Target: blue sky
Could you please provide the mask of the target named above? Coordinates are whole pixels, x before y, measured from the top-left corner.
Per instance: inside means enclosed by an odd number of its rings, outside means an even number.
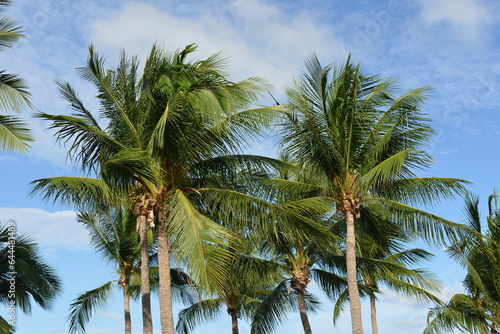
[[[65,80],[73,84],[90,107],[95,107],[94,90],[79,79],[74,69],[85,65],[88,45],[92,42],[107,59],[108,66],[113,66],[121,48],[143,60],[155,41],[172,51],[191,43],[199,43],[198,59],[222,50],[230,59],[229,72],[233,80],[259,75],[274,85],[273,95],[283,101],[283,88],[303,70],[304,59],[314,51],[324,64],[345,60],[350,52],[354,61],[362,61],[367,73],[398,78],[403,89],[432,85],[434,89],[425,107],[438,133],[428,151],[438,160],[428,175],[464,178],[472,182],[471,191],[481,196],[483,213],[486,209],[486,198],[500,183],[498,179],[500,123],[498,92],[500,87],[499,31],[500,3],[493,0],[398,0],[379,1],[357,0],[268,1],[258,0],[213,1],[169,0],[128,1],[117,0],[33,0],[16,2],[5,13],[25,26],[27,36],[11,50],[0,53],[1,69],[20,74],[29,84],[36,110],[57,114],[68,112],[65,102],[59,97],[54,79]],[[66,334],[66,319],[69,302],[79,293],[98,286],[113,278],[112,268],[102,263],[89,247],[86,233],[74,220],[74,211],[56,204],[42,202],[39,197],[29,197],[29,182],[35,179],[77,173],[66,163],[65,148],[55,145],[51,133],[45,130],[48,124],[30,118],[27,110],[23,115],[34,130],[36,141],[28,155],[0,153],[1,190],[0,205],[0,221],[16,220],[20,231],[29,233],[38,241],[47,261],[56,267],[64,282],[64,292],[51,313],[34,307],[32,317],[18,316],[18,332],[22,334]],[[429,304],[421,304],[387,293],[380,299],[379,319],[380,333],[418,333],[423,329]],[[118,292],[108,308],[95,316],[88,327],[88,334],[123,332],[120,297]],[[442,295],[444,299],[459,291],[463,273],[459,267],[441,254],[429,266],[443,281]],[[330,304],[325,303],[322,312],[312,316],[312,329],[318,333],[333,332]],[[461,221],[461,201],[444,202],[432,210],[448,219]],[[199,329],[197,333],[230,333],[229,318],[222,317],[220,323]],[[298,315],[292,315],[278,333],[297,333],[301,330]],[[253,146],[256,153],[270,155],[275,151],[266,141]],[[348,317],[344,317],[334,332],[349,333]],[[140,333],[140,315],[137,306],[133,315],[135,333]],[[158,314],[155,310],[155,330],[159,333]]]

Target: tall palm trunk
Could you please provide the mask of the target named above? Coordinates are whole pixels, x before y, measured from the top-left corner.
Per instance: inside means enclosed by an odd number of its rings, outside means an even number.
[[[305,294],[306,288],[309,282],[310,271],[308,265],[304,264],[305,265],[300,265],[293,270],[292,271],[291,287],[297,292],[298,297],[299,311],[301,320],[305,334],[312,334],[312,332],[309,320],[307,314],[305,298]]]
[[[346,257],[347,279],[349,295],[351,316],[352,332],[354,334],[363,334],[361,310],[361,304],[357,281],[356,251],[355,228],[355,220],[353,212],[350,210],[345,210],[346,222],[347,227],[346,232]]]
[[[298,289],[297,292],[298,296],[298,300],[300,316],[304,331],[304,334],[312,334],[312,332],[311,328],[306,309],[305,298],[305,291],[302,289]]]
[[[237,313],[233,306],[228,305],[227,311],[231,317],[232,323],[232,334],[239,334],[238,319]]]
[[[160,312],[160,321],[162,334],[174,334],[175,332],[174,328],[173,309],[172,305],[171,284],[170,261],[169,253],[170,247],[168,243],[166,228],[166,215],[163,209],[160,209],[159,215],[158,232],[158,253],[159,275],[159,290]]]
[[[137,221],[140,240],[141,254],[141,295],[142,307],[143,329],[143,334],[153,334],[153,327],[151,313],[150,288],[149,273],[149,254],[147,232],[147,215],[142,212],[141,214],[137,215]]]
[[[376,300],[374,295],[372,294],[370,294],[370,302],[371,318],[372,334],[378,334],[377,316],[376,311]]]
[[[130,296],[127,292],[126,289],[123,289],[124,303],[124,310],[125,330],[125,334],[131,334],[131,323],[130,304]]]

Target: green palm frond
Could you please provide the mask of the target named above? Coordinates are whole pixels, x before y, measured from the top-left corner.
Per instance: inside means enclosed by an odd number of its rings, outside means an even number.
[[[4,334],[15,334],[14,329],[14,327],[6,320],[2,317],[0,315],[0,332]]]
[[[87,209],[92,210],[92,209],[105,207],[109,205],[109,201],[113,202],[113,198],[119,203],[115,195],[111,191],[104,181],[98,179],[83,177],[54,177],[52,178],[40,179],[31,182],[32,190],[31,195],[41,193],[44,200],[60,201],[66,204],[75,205],[85,211]]]
[[[15,246],[14,250],[16,257],[15,269],[16,275],[16,306],[23,312],[29,314],[32,308],[32,300],[44,309],[51,309],[52,303],[61,291],[61,282],[53,268],[47,264],[39,254],[38,246],[31,238],[25,235],[17,235],[15,241]],[[9,248],[7,245],[9,234],[8,225],[0,226],[0,301],[5,302],[9,301],[8,292],[10,283],[6,280],[11,276],[7,273],[12,272],[9,266]]]
[[[56,135],[57,141],[71,145],[68,150],[68,156],[76,162],[80,162],[83,169],[88,169],[96,171],[99,165],[98,164],[104,157],[109,156],[123,148],[121,144],[98,127],[95,127],[94,122],[86,116],[83,118],[74,116],[58,115],[52,115],[44,113],[36,113],[35,117],[51,121],[53,122],[48,129],[56,129]]]
[[[266,157],[251,155],[232,154],[214,157],[200,161],[197,161],[190,165],[190,172],[193,185],[198,188],[210,186],[216,188],[232,187],[235,188],[239,186],[248,190],[248,192],[259,193],[260,196],[266,196],[266,192],[259,192],[256,190],[263,187],[268,180],[267,176],[279,173],[294,173],[299,170],[297,166],[277,159]]]
[[[373,202],[378,200],[385,209],[392,220],[397,221],[401,228],[415,234],[427,242],[436,245],[441,245],[458,240],[468,233],[474,233],[464,225],[450,221],[430,213],[402,203],[385,199],[373,199]]]
[[[483,334],[487,334],[491,332],[487,321],[492,321],[498,325],[498,321],[486,315],[473,299],[466,295],[460,294],[456,294],[451,298],[450,302],[445,305],[431,309],[428,316],[428,324],[423,334],[434,334],[441,333],[444,331],[452,332],[454,330],[458,330],[464,333]]]
[[[229,144],[231,148],[240,148],[247,142],[249,138],[261,135],[264,128],[273,124],[284,111],[286,107],[280,106],[273,107],[264,107],[242,110],[226,116],[206,129],[201,135],[200,139],[205,141],[217,138],[217,142],[222,146]]]
[[[196,298],[198,294],[198,289],[189,275],[183,271],[175,268],[171,268],[172,297],[174,301],[180,302],[186,305],[192,304],[196,302]]]
[[[283,281],[274,289],[262,303],[260,307],[256,312],[253,319],[251,333],[256,334],[271,333],[285,320],[288,313],[298,310],[297,304],[289,302],[291,296],[287,291],[288,281]]]
[[[138,180],[142,186],[147,187],[149,192],[153,193],[153,184],[158,181],[158,176],[161,172],[160,168],[154,159],[152,159],[145,151],[137,149],[132,149],[124,148],[117,153],[110,156],[108,158],[101,166],[101,178],[107,180],[108,184],[117,189],[125,190],[133,188],[137,183]]]
[[[113,280],[95,289],[87,291],[79,295],[70,305],[70,315],[68,316],[69,328],[69,333],[85,333],[85,325],[90,319],[92,315],[96,310],[105,308],[110,296],[115,283]]]
[[[22,27],[18,25],[16,21],[4,16],[0,18],[0,50],[4,50],[5,48],[9,48],[13,46],[22,37],[24,37],[24,32]]]
[[[422,249],[407,249],[390,255],[386,259],[386,261],[393,262],[408,266],[408,265],[417,264],[423,261],[427,261],[431,260],[434,255],[431,253]]]
[[[27,142],[33,142],[34,140],[29,129],[24,121],[16,117],[3,115],[0,115],[0,150],[17,151],[25,153],[27,152],[27,149],[31,147]]]
[[[466,193],[464,199],[465,203],[465,207],[463,211],[467,223],[470,228],[479,233],[482,232],[480,215],[479,210],[479,196],[470,193]],[[491,208],[490,211],[491,213]]]
[[[240,219],[247,224],[252,223],[261,231],[262,235],[272,237],[282,233],[296,238],[309,239],[313,237],[318,240],[322,240],[325,244],[329,244],[337,237],[332,234],[322,225],[313,219],[303,215],[302,213],[319,209],[322,214],[327,207],[329,202],[321,198],[293,202],[289,206],[272,203],[257,197],[225,189],[202,188],[197,190],[202,194],[208,206],[214,205],[214,209],[218,210],[223,215],[222,221],[230,221],[235,219],[232,214],[234,212],[238,213],[237,219]],[[257,220],[251,217],[257,217]]]
[[[349,301],[349,298],[348,289],[345,289],[340,295],[335,303],[333,311],[333,315],[332,317],[334,326],[335,325],[340,317],[340,315],[344,312],[345,308]]]
[[[62,97],[69,103],[69,108],[74,111],[73,116],[81,118],[92,127],[101,130],[101,128],[97,121],[92,114],[84,105],[77,93],[74,89],[69,83],[56,80],[56,84]],[[47,116],[47,114],[43,114]]]
[[[171,241],[175,248],[175,253],[178,258],[186,263],[189,269],[188,273],[193,280],[200,286],[208,288],[209,291],[215,287],[221,288],[224,284],[224,278],[227,272],[228,264],[232,259],[233,255],[231,251],[236,245],[237,238],[233,233],[201,214],[195,207],[187,195],[178,189],[171,197],[167,204],[171,209],[168,219],[167,226],[168,232],[171,237]]]
[[[385,187],[378,187],[373,190],[373,196],[385,197],[411,205],[432,205],[440,202],[440,200],[452,198],[456,195],[462,195],[466,193],[466,185],[471,183],[462,179],[433,177],[417,177],[413,178],[406,178],[389,181]]]
[[[196,303],[186,308],[179,312],[179,320],[176,326],[176,332],[182,334],[189,334],[200,324],[217,319],[223,311],[224,303],[219,299],[208,299]]]
[[[311,271],[311,276],[314,280],[320,287],[325,293],[330,300],[335,301],[340,297],[347,287],[347,282],[345,276],[338,275],[334,273],[327,271],[319,269],[315,269]]]
[[[136,220],[131,211],[125,210],[110,210],[106,212],[97,213],[93,212],[81,212],[77,214],[77,221],[85,227],[90,237],[90,242],[97,252],[107,261],[116,265],[118,270],[123,272],[127,270],[131,270],[139,256],[139,252],[138,245],[139,241],[136,231]]]
[[[16,74],[9,74],[4,71],[0,71],[0,110],[7,112],[11,112],[13,111],[17,113],[21,111],[25,107],[33,108],[30,101],[31,97],[31,93],[27,90],[27,86],[23,79],[22,79]]]
[[[385,283],[392,289],[401,295],[407,298],[411,298],[416,300],[420,302],[433,302],[437,304],[442,304],[441,300],[429,291],[431,290],[438,291],[439,285],[436,280],[430,280],[416,272],[412,275],[406,275],[404,279],[400,279],[396,278],[388,280]]]
[[[288,313],[299,311],[298,307],[297,294],[293,292],[291,294],[288,290],[288,281],[283,281],[274,288],[261,303],[254,315],[252,322],[251,334],[269,333],[273,333],[276,329],[286,318]],[[307,292],[305,295],[306,307],[307,312],[316,312],[320,306],[320,302],[317,298]]]
[[[465,204],[464,213],[466,217],[466,223],[469,229],[468,233],[449,247],[447,251],[450,257],[466,269],[467,274],[463,283],[465,294],[455,294],[444,306],[431,309],[428,316],[428,326],[424,333],[429,334],[436,333],[441,330],[451,331],[457,329],[463,332],[474,333],[491,333],[500,331],[499,309],[500,285],[498,273],[500,273],[499,260],[499,246],[497,233],[500,220],[490,205],[490,214],[487,218],[488,224],[488,230],[482,232],[479,210],[479,200],[477,196],[468,193],[464,196]]]

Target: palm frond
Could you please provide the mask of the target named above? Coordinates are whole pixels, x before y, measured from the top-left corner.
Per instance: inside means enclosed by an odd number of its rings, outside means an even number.
[[[28,314],[31,312],[33,301],[43,308],[50,310],[53,302],[61,291],[61,282],[53,268],[47,264],[39,254],[38,246],[31,238],[26,235],[17,235],[15,239],[15,246],[14,251],[16,256],[15,271],[10,266],[9,261],[11,249],[7,245],[9,238],[9,227],[6,225],[0,227],[0,260],[0,294],[0,301],[8,303],[9,280],[10,276],[9,272],[16,271],[16,289],[15,293],[16,305],[22,311]]]
[[[219,299],[211,299],[198,302],[184,309],[179,312],[179,319],[176,326],[176,333],[188,334],[192,332],[198,325],[218,318],[222,312],[222,310],[224,303]]]
[[[466,187],[470,182],[460,179],[436,177],[413,177],[389,181],[385,186],[373,189],[373,196],[384,197],[412,205],[424,205],[431,206],[443,199],[453,198],[454,195],[463,195],[466,191]]]
[[[87,291],[79,295],[70,305],[70,315],[68,316],[69,328],[69,333],[85,333],[85,327],[92,316],[98,309],[102,309],[106,306],[114,286],[115,282],[111,281],[95,289]]]
[[[175,253],[181,261],[185,262],[189,268],[188,273],[193,280],[199,286],[209,291],[215,287],[222,288],[229,263],[233,257],[231,250],[236,246],[236,237],[234,234],[203,215],[194,207],[188,196],[178,189],[171,197],[167,204],[171,209],[168,219],[167,226],[168,233],[171,237],[172,244],[175,245]]]
[[[94,121],[87,116],[80,117],[61,115],[52,115],[44,113],[36,113],[35,117],[51,121],[53,122],[48,129],[57,129],[56,134],[57,141],[64,143],[70,144],[68,151],[68,156],[74,159],[74,163],[80,163],[84,170],[98,171],[99,164],[102,160],[123,148],[124,146],[98,127],[94,127]]]
[[[4,71],[0,71],[0,110],[7,112],[11,112],[13,111],[17,113],[21,111],[25,107],[33,108],[30,100],[31,98],[31,93],[26,89],[28,88],[24,80],[20,78],[17,74],[9,74]],[[1,25],[1,18],[0,23]],[[1,49],[1,42],[0,47]]]
[[[111,202],[119,203],[118,199],[114,195],[104,181],[98,179],[83,177],[54,177],[36,180],[30,183],[32,187],[31,195],[42,193],[42,199],[47,201],[51,200],[56,201],[60,201],[65,204],[74,205],[84,211],[106,207]]]
[[[331,301],[336,301],[342,294],[346,290],[347,286],[347,282],[346,277],[335,274],[331,272],[319,269],[315,269],[311,271],[311,276],[314,280],[320,287]]]
[[[258,310],[256,312],[252,321],[252,325],[251,334],[268,334],[274,332],[278,326],[285,320],[288,313],[292,311],[296,311],[298,307],[296,303],[292,303],[290,300],[291,295],[287,291],[287,281],[283,281],[274,289],[262,303]]]
[[[21,37],[24,37],[24,32],[22,27],[18,25],[17,21],[4,16],[0,18],[0,50],[4,50],[4,49],[12,47]]]
[[[448,331],[459,330],[464,333],[481,334],[487,334],[491,332],[487,322],[490,320],[497,321],[497,320],[485,318],[485,314],[481,308],[477,306],[475,302],[468,296],[461,294],[456,294],[451,298],[450,302],[445,305],[431,309],[428,316],[428,324],[423,334],[436,334]]]
[[[379,201],[385,208],[387,213],[393,221],[398,222],[399,226],[404,229],[414,233],[430,244],[439,245],[444,245],[448,242],[454,242],[469,233],[475,233],[463,225],[450,221],[414,207],[397,202],[385,199],[373,199],[373,201]]]
[[[27,149],[31,147],[27,142],[33,142],[34,140],[30,131],[26,123],[22,120],[16,117],[3,115],[0,115],[0,150],[19,151],[23,153],[27,153]]]

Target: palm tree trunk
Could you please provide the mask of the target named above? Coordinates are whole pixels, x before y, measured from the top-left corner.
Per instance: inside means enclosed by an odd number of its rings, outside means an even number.
[[[238,319],[236,311],[234,309],[230,311],[229,310],[230,317],[231,315],[232,323],[232,334],[239,334]]]
[[[137,217],[137,221],[139,233],[141,249],[141,289],[142,307],[143,329],[143,334],[153,334],[153,327],[151,313],[150,288],[149,273],[149,254],[147,232],[147,226],[146,215],[140,213]]]
[[[160,318],[162,334],[175,334],[174,326],[172,300],[171,289],[171,280],[169,252],[170,247],[169,247],[166,229],[166,218],[164,213],[160,213],[159,217],[158,236],[158,253],[159,275],[159,290],[160,312]]]
[[[312,332],[308,318],[306,309],[305,298],[305,292],[301,289],[297,289],[298,299],[299,308],[300,316],[304,331],[304,334],[312,334]]]
[[[374,295],[372,294],[370,294],[370,302],[371,316],[372,334],[378,334],[377,316],[376,311],[376,300]]]
[[[130,294],[129,296],[125,289],[123,289],[124,299],[124,310],[125,330],[125,334],[131,334],[131,323],[130,304]]]
[[[347,280],[349,295],[351,316],[352,332],[354,334],[363,334],[361,310],[361,304],[357,281],[356,251],[355,226],[354,216],[351,210],[346,210],[345,212],[347,229],[346,234],[346,256]]]

